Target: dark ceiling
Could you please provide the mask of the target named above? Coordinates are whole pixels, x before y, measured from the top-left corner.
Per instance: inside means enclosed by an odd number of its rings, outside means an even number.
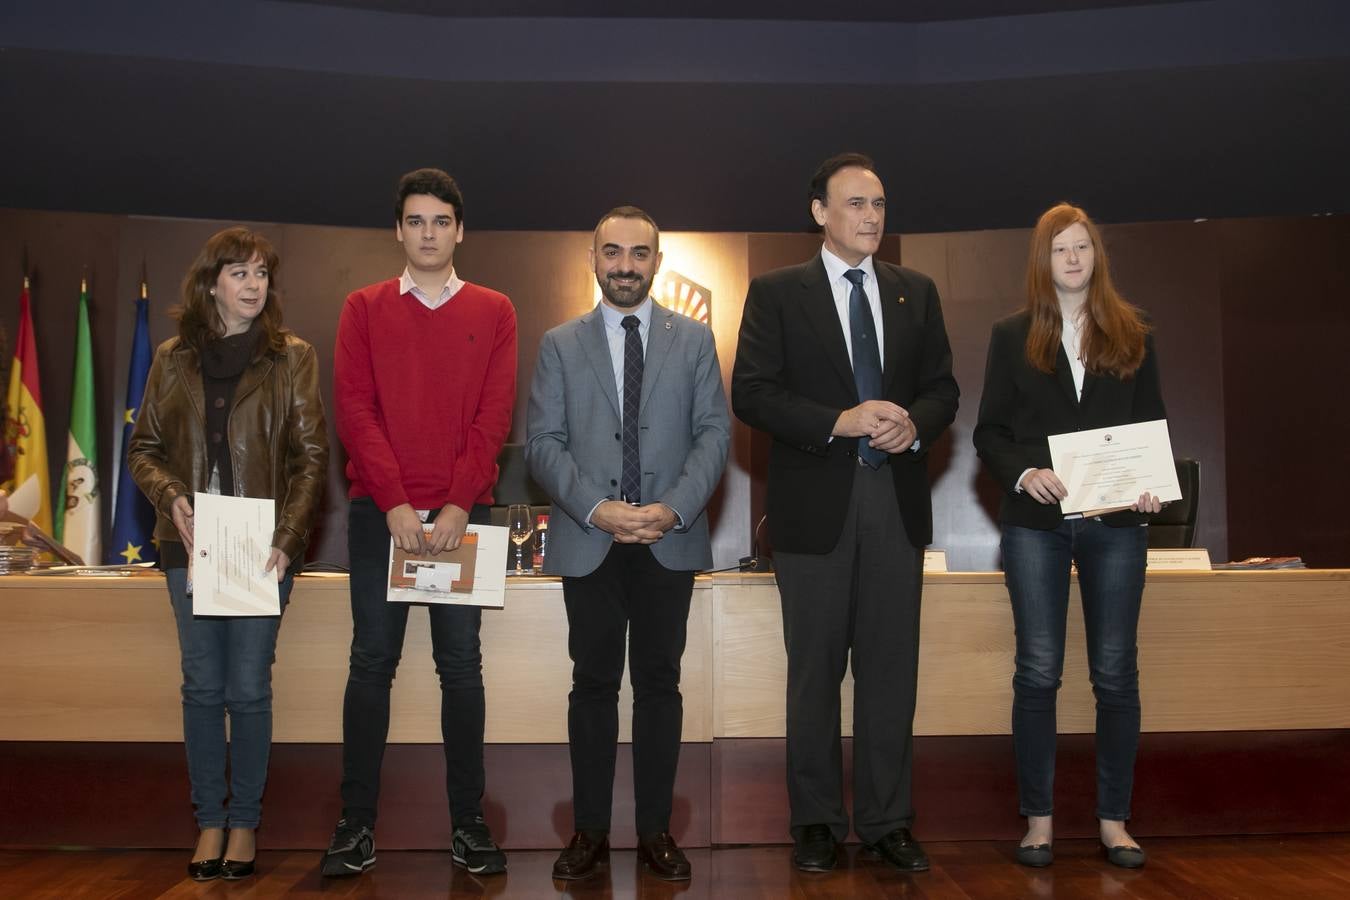
[[[683,0],[679,2],[635,4],[629,0],[573,0],[563,6],[554,0],[285,0],[290,2],[363,9],[371,11],[460,18],[481,17],[517,17],[727,19],[769,21],[928,22],[1014,16],[1117,7],[1158,5],[1185,0],[835,0],[826,4],[817,0]]]
[[[851,82],[837,77],[834,57],[807,60],[776,49],[719,77],[718,43],[727,33],[717,22],[685,22],[681,42],[693,35],[714,48],[678,80],[626,79],[621,59],[582,66],[549,41],[551,28],[515,28],[482,20],[486,33],[520,39],[437,51],[437,35],[467,33],[453,22],[300,2],[254,2],[256,33],[194,27],[206,0],[179,0],[154,17],[67,28],[59,13],[0,13],[0,32],[19,36],[0,50],[0,103],[7,125],[0,146],[0,206],[380,227],[391,218],[389,195],[399,173],[427,164],[447,168],[462,182],[470,229],[589,229],[600,212],[622,202],[645,206],[668,229],[794,232],[805,228],[805,182],[820,159],[846,148],[873,154],[891,198],[890,230],[931,232],[1026,225],[1055,200],[1074,200],[1107,222],[1343,212],[1350,210],[1350,4],[1306,1],[1324,17],[1313,24],[1281,11],[1301,4],[1241,0],[1103,9],[1118,4],[1043,0],[842,4],[836,14],[923,18],[940,5],[957,14],[1055,9],[1042,19],[876,27],[907,42],[890,56],[864,44],[878,61]],[[800,16],[817,5],[729,0],[717,7],[743,15],[772,9]],[[651,37],[651,27],[604,20],[586,33]],[[866,39],[872,26],[834,23],[831,34]],[[567,78],[519,77],[528,66],[564,68]],[[777,25],[773,34],[811,38],[816,26]],[[520,1],[491,7],[525,16],[539,5]],[[1267,18],[1242,20],[1218,15],[1233,5]],[[578,5],[590,15],[609,15],[609,5],[595,0]],[[389,33],[426,38],[386,47]],[[680,47],[648,46],[649,53],[679,54]],[[406,77],[410,58],[427,77]],[[926,47],[929,57],[897,70]]]

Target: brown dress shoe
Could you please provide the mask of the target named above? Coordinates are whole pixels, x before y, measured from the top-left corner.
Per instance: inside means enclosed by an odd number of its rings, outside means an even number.
[[[565,880],[577,880],[589,877],[608,861],[609,845],[605,832],[595,832],[577,831],[572,837],[567,847],[562,850],[553,866],[552,872],[553,878]]]
[[[685,881],[691,879],[691,867],[684,853],[679,849],[671,835],[666,831],[639,837],[638,856],[658,878],[669,881]]]

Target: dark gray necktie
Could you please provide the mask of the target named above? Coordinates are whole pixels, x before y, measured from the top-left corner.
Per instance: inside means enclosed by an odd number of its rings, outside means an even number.
[[[853,369],[859,402],[881,398],[883,383],[881,361],[873,316],[863,287],[865,273],[858,269],[851,269],[845,272],[845,277],[852,285],[850,293],[849,314]],[[858,439],[858,455],[872,468],[879,468],[886,460],[888,453],[869,446],[870,437],[865,435]]]
[[[636,315],[626,315],[621,323],[626,332],[625,337],[623,380],[624,387],[623,400],[622,439],[623,447],[621,487],[623,499],[630,503],[639,503],[641,476],[638,420],[644,364],[642,343],[639,329],[640,321]]]

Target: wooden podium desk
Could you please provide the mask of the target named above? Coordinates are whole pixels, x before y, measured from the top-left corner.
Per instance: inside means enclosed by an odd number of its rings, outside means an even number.
[[[1343,738],[1350,725],[1350,570],[1158,573],[1148,577],[1139,632],[1144,732],[1165,734],[1311,732]],[[14,763],[31,767],[38,751],[60,757],[60,744],[172,745],[182,741],[179,661],[173,618],[161,575],[131,577],[11,576],[0,578],[0,741]],[[780,805],[785,669],[778,595],[772,575],[732,573],[696,579],[683,668],[684,721],[681,784],[695,795],[683,834],[694,844],[785,839],[766,817],[744,821],[732,804]],[[945,573],[924,578],[917,731],[916,782],[926,766],[923,747],[942,747],[945,760],[980,746],[979,766],[1011,767],[1009,733],[1014,641],[1010,609],[1001,573]],[[550,789],[566,802],[566,712],[570,678],[565,611],[557,578],[509,579],[505,610],[484,610],[482,627],[490,791],[507,779],[500,767],[540,768],[538,753],[549,754]],[[269,798],[277,792],[278,766],[310,745],[338,752],[351,629],[346,577],[298,577],[281,629],[274,673],[274,763]],[[392,699],[390,742],[434,762],[440,741],[439,695],[424,608],[413,608]],[[1066,664],[1058,717],[1062,748],[1082,734],[1089,761],[1094,715],[1076,585],[1069,615]],[[851,733],[851,683],[845,682],[842,733]],[[758,802],[737,794],[743,780],[760,781]],[[622,740],[627,740],[630,687],[620,699]],[[415,789],[437,797],[435,778]],[[167,757],[181,767],[181,746]],[[520,840],[551,844],[546,834]]]
[[[1140,627],[1140,658],[1145,732],[1350,728],[1350,570],[1271,571],[1155,574],[1148,578]],[[180,678],[175,628],[162,576],[134,577],[11,576],[0,579],[0,741],[181,741]],[[778,594],[772,575],[724,574],[696,580],[683,667],[686,742],[705,742],[724,737],[783,737],[785,665]],[[1014,643],[1011,614],[1001,573],[932,574],[925,579],[916,735],[998,735],[1009,732]],[[567,698],[570,682],[566,619],[557,578],[509,580],[505,610],[484,610],[482,634],[490,743],[565,743]],[[281,628],[274,674],[276,742],[339,742],[351,629],[346,577],[300,576]],[[433,669],[425,607],[413,608],[393,693],[391,743],[439,743],[439,686]],[[1069,615],[1066,666],[1058,709],[1061,733],[1091,732],[1094,717],[1076,585]],[[852,711],[846,680],[843,726],[847,735]]]

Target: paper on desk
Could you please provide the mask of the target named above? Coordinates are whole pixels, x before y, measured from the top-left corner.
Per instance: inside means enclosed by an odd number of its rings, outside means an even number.
[[[193,612],[201,616],[252,616],[281,614],[276,571],[264,573],[275,527],[275,500],[235,497],[198,492],[194,498],[194,539],[190,567],[193,589]]]
[[[8,506],[10,510],[25,519],[30,519],[38,513],[41,505],[41,493],[36,475],[30,475],[22,484],[17,486],[9,496]]]

